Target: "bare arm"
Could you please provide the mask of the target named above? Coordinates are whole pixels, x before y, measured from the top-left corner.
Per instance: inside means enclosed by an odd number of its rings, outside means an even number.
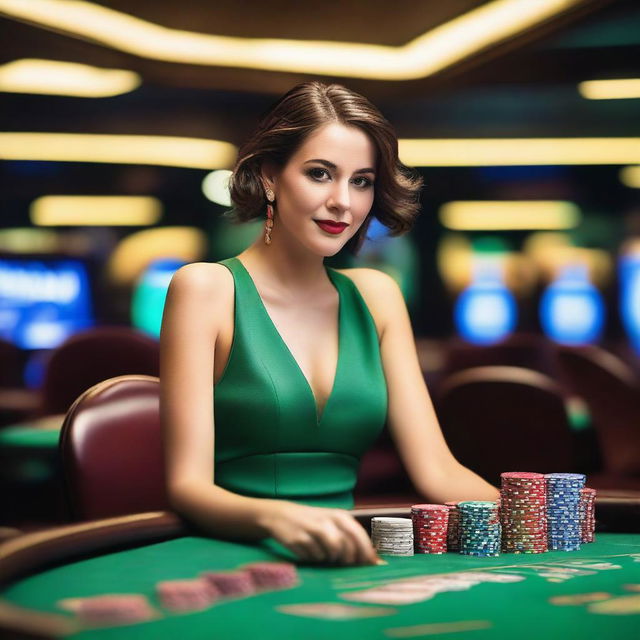
[[[404,298],[396,282],[385,273],[367,269],[366,284],[377,313],[381,315],[382,328],[381,352],[389,399],[388,420],[390,431],[406,469],[416,489],[430,501],[436,503],[454,500],[496,500],[499,496],[498,490],[456,460],[445,441],[421,371],[415,345],[415,340]]]
[[[285,501],[246,497],[229,491],[215,484],[214,453],[214,365],[215,345],[223,312],[233,306],[233,286],[225,266],[198,263],[179,268],[171,281],[164,309],[160,343],[160,402],[168,496],[172,507],[212,535],[251,540],[272,536],[300,557],[306,559],[337,561],[348,563],[373,562],[377,559],[366,534],[347,511],[304,506]]]

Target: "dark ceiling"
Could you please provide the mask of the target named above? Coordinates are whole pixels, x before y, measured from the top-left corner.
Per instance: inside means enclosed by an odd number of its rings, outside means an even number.
[[[400,137],[640,136],[639,100],[585,100],[577,93],[577,82],[588,79],[637,76],[640,72],[640,3],[636,0],[585,0],[560,16],[431,77],[410,81],[379,81],[179,64],[145,59],[7,17],[0,17],[0,63],[25,57],[38,57],[135,70],[143,76],[141,88],[118,97],[95,99],[0,93],[0,114],[3,130],[114,133],[200,136],[241,143],[274,98],[298,82],[312,78],[342,83],[372,99],[393,123]],[[194,0],[182,2],[150,0],[111,0],[103,5],[169,27],[221,35],[345,41],[398,45],[486,2],[482,0],[341,0],[313,3],[290,0]],[[123,189],[123,181],[105,181],[105,167],[100,168],[98,185],[90,169],[69,166],[56,173],[56,184],[31,182],[45,189],[68,192]],[[10,196],[30,197],[28,184],[10,179],[0,197],[5,204]],[[125,190],[135,191],[143,181],[126,181]]]

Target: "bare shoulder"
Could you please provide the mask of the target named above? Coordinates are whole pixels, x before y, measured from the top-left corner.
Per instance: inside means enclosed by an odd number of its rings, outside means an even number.
[[[223,296],[230,291],[233,295],[233,277],[229,270],[223,265],[216,263],[197,262],[187,264],[179,268],[173,275],[170,285],[170,289],[197,296],[204,296],[208,297],[214,294]]]
[[[375,322],[380,338],[396,307],[401,303],[401,308],[404,308],[404,300],[399,285],[390,275],[377,269],[358,267],[360,268],[340,269],[335,270],[351,279],[362,296]]]
[[[233,276],[225,266],[217,263],[197,262],[184,265],[174,273],[170,283],[167,295],[166,307],[171,311],[175,309],[175,313],[183,312],[189,314],[192,318],[199,317],[204,321],[205,317],[216,324],[224,314],[224,309],[233,308],[234,291]]]

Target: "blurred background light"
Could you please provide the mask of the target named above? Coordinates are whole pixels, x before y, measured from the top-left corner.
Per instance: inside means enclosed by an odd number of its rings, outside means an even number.
[[[579,224],[581,217],[579,209],[575,204],[568,202],[534,201],[453,201],[445,204],[440,208],[439,217],[443,226],[453,230],[497,230],[530,229],[562,229],[575,227]]]
[[[30,219],[35,226],[145,226],[157,223],[162,218],[162,204],[157,198],[145,196],[89,196],[73,195],[57,196],[47,195],[37,199],[30,205]]]
[[[469,342],[480,345],[489,345],[503,340],[515,329],[518,318],[517,306],[514,297],[504,283],[503,265],[499,256],[483,255],[475,255],[473,262],[473,281],[460,295],[456,302],[454,312],[455,325],[460,336]]]
[[[141,278],[143,274],[153,262],[159,259],[173,259],[180,262],[191,262],[202,260],[206,253],[207,243],[205,233],[198,228],[173,226],[143,230],[129,235],[120,242],[113,251],[105,267],[106,274],[109,281],[119,285],[131,286]]]
[[[577,263],[564,266],[560,271],[556,279],[546,289],[541,299],[540,310],[541,325],[546,335],[555,342],[567,345],[580,345],[591,344],[599,339],[604,328],[605,306],[601,294],[589,281],[587,265]]]
[[[132,91],[140,85],[141,79],[139,75],[131,71],[116,69],[106,69],[73,62],[29,58],[17,60],[0,65],[0,91],[7,92],[43,94],[98,98],[114,96]]]
[[[269,38],[243,38],[200,33],[166,27],[95,3],[78,0],[0,0],[0,12],[111,47],[137,56],[185,64],[223,66],[392,80],[404,80],[423,77],[437,72],[494,44],[547,21],[576,5],[583,0],[494,0],[452,19],[400,46],[389,46],[347,42],[311,41]]]
[[[133,290],[131,309],[131,322],[133,326],[155,337],[160,338],[162,318],[167,292],[173,274],[187,262],[173,259],[159,259],[151,262],[145,271],[138,279]]]
[[[603,99],[627,99],[640,98],[640,78],[629,78],[625,79],[615,79],[593,80],[581,82],[578,86],[578,90],[584,98],[596,100]]]
[[[635,352],[640,355],[640,242],[633,251],[622,255],[619,262],[620,288],[620,312],[622,322]]]
[[[620,181],[626,186],[632,188],[640,188],[640,166],[630,166],[624,167],[620,170]]]
[[[207,199],[223,206],[230,206],[231,202],[229,188],[229,179],[232,174],[231,170],[223,170],[221,169],[207,174],[203,180],[202,185],[202,191]]]
[[[24,349],[50,349],[56,347],[72,334],[93,324],[90,283],[86,267],[81,261],[48,257],[35,258],[15,256],[0,258],[0,336]]]
[[[66,133],[0,132],[0,159],[135,164],[143,164],[206,169],[223,168],[232,164],[237,149],[232,144],[220,141],[169,136],[125,135]]]
[[[568,164],[575,165],[633,164],[640,163],[640,138],[619,137],[615,138],[540,138],[454,139],[399,139],[399,152],[401,160],[407,165],[424,167],[439,166],[542,165]]]

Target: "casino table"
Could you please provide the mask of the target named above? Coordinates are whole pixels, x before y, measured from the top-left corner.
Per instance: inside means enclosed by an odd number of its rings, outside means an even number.
[[[148,639],[279,639],[423,638],[442,635],[446,638],[640,638],[640,499],[598,498],[596,541],[574,552],[555,551],[542,554],[504,554],[486,559],[452,553],[404,557],[384,556],[386,565],[342,567],[298,564],[299,585],[285,589],[270,590],[241,598],[221,600],[200,612],[174,613],[163,609],[153,593],[157,581],[196,577],[201,571],[234,569],[254,561],[292,559],[268,541],[248,543],[203,537],[172,512],[152,512],[79,523],[14,537],[0,545],[0,638]],[[59,607],[62,600],[108,593],[145,593],[157,613],[152,620],[124,625],[82,628],[73,614]],[[410,517],[409,505],[355,509],[352,513],[366,529],[374,516]],[[362,601],[361,595],[382,590],[418,594],[413,602]]]

